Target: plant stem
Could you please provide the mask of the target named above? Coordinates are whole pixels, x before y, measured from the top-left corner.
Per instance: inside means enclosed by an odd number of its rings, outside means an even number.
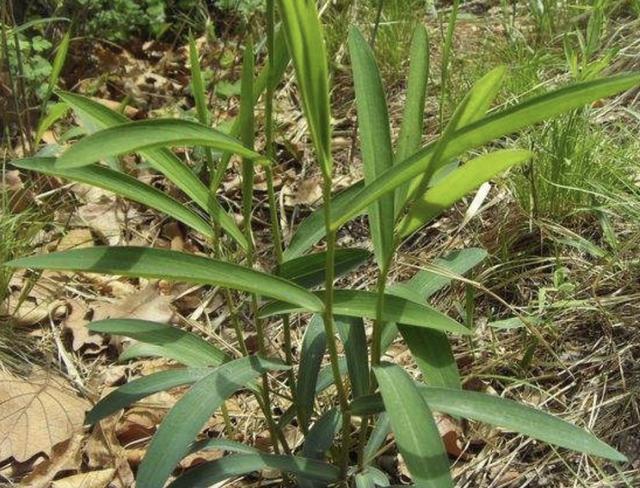
[[[274,75],[275,71],[275,50],[274,46],[275,28],[275,5],[274,0],[267,0],[266,5],[267,40],[268,64],[268,72],[266,88],[265,109],[265,135],[266,155],[271,161],[275,161],[274,138],[274,122],[273,111],[275,87]],[[272,235],[277,266],[281,265],[283,261],[283,245],[278,216],[276,196],[275,196],[272,167],[266,164],[265,168]],[[283,327],[285,358],[286,364],[291,366],[293,362],[291,330],[289,315],[284,315],[283,320]],[[296,384],[294,370],[290,369],[287,373],[292,401],[297,410],[299,406],[296,397]]]
[[[333,319],[333,301],[336,233],[331,228],[331,176],[325,174],[323,192],[327,248],[326,255],[325,276],[324,315],[323,314],[325,332],[330,358],[333,377],[337,390],[339,404],[342,415],[342,448],[340,466],[342,477],[346,478],[348,464],[350,443],[350,420],[348,400],[345,388],[340,374],[335,325]]]

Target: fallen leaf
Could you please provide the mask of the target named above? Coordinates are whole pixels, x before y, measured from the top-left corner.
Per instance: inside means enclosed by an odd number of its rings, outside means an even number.
[[[434,414],[435,420],[444,445],[447,453],[453,457],[458,457],[463,454],[462,430],[458,423],[451,417],[447,415]]]
[[[68,439],[83,426],[85,413],[90,407],[89,402],[78,397],[63,378],[42,370],[37,372],[26,380],[0,370],[0,405],[3,413],[0,419],[0,461],[11,457],[17,461],[24,461],[41,452],[50,455],[55,445]]]
[[[137,293],[126,297],[113,303],[100,304],[95,307],[94,316],[94,320],[100,320],[110,318],[133,318],[163,323],[169,323],[174,316],[174,312],[171,306],[171,297],[161,294],[157,284],[150,284]]]
[[[75,434],[72,438],[53,447],[51,456],[45,461],[37,465],[33,471],[21,481],[21,486],[32,488],[45,488],[49,487],[52,480],[61,473],[67,471],[75,471],[79,469],[82,461],[80,452],[83,436],[80,434]]]
[[[100,335],[91,333],[86,326],[90,322],[86,318],[90,310],[85,303],[78,300],[68,300],[67,305],[69,312],[67,316],[62,322],[63,329],[69,331],[72,337],[72,350],[78,351],[84,348],[90,352],[97,352],[104,348],[105,339]]]
[[[59,251],[91,247],[94,245],[93,238],[90,230],[86,228],[79,228],[77,229],[73,229],[66,233],[60,240],[55,249]]]
[[[52,483],[52,488],[105,488],[113,478],[116,469],[110,468],[101,470],[78,474],[72,476],[57,480]]]

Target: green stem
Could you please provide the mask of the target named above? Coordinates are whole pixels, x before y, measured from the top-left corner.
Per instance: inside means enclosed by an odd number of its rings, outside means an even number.
[[[325,175],[324,188],[323,187],[325,225],[327,232],[326,240],[327,244],[325,274],[324,314],[323,315],[325,332],[330,358],[333,377],[337,390],[339,404],[343,419],[342,426],[342,447],[341,458],[339,462],[342,476],[345,480],[348,466],[350,443],[350,420],[348,399],[344,385],[340,374],[335,325],[333,319],[333,302],[334,280],[336,233],[331,227],[331,175]]]
[[[267,0],[266,6],[268,69],[265,104],[265,134],[266,154],[270,161],[275,161],[274,138],[274,120],[273,111],[275,88],[275,49],[274,45],[275,31],[275,5],[273,0]],[[283,261],[283,246],[281,232],[279,223],[272,168],[268,164],[265,169],[271,225],[271,229],[277,265],[281,265]],[[289,315],[284,315],[283,320],[283,327],[285,358],[286,364],[291,366],[293,362],[291,329]],[[293,404],[299,407],[296,397],[296,384],[294,370],[290,369],[288,373],[289,386]]]

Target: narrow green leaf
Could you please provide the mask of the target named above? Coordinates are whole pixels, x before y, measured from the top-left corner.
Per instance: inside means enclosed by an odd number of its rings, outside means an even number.
[[[109,334],[126,336],[138,341],[160,347],[164,352],[163,356],[176,361],[187,366],[194,367],[216,366],[222,364],[228,358],[222,351],[196,335],[167,324],[135,319],[123,319],[119,318],[91,322],[88,326],[89,331]]]
[[[157,345],[139,342],[140,343],[135,343],[128,346],[122,351],[118,357],[118,362],[124,363],[135,359],[156,357],[158,358],[165,357],[167,353],[166,349],[161,346]]]
[[[439,331],[407,326],[399,323],[398,328],[403,337],[424,377],[424,382],[430,385],[452,388],[461,388],[460,376],[447,335]]]
[[[197,214],[181,203],[171,198],[167,194],[128,175],[99,165],[92,165],[70,169],[60,169],[55,158],[32,158],[12,162],[11,164],[20,168],[60,177],[70,180],[84,183],[110,191],[131,200],[135,201],[162,212],[180,221],[209,238],[214,236],[211,226]]]
[[[253,98],[254,62],[253,42],[251,36],[249,36],[246,43],[243,56],[241,83],[240,114],[239,115],[239,134],[241,142],[248,148],[253,148],[255,136],[255,123]],[[254,165],[251,158],[242,158],[242,212],[244,220],[245,232],[245,236],[249,242],[252,242],[252,233],[251,229],[253,201],[254,179]]]
[[[361,149],[365,183],[365,188],[393,165],[393,155],[387,107],[384,89],[373,52],[356,27],[351,28],[348,41],[354,81]],[[393,194],[387,194],[368,206],[368,219],[377,263],[379,267],[385,266],[393,249],[393,238],[395,215]]]
[[[459,417],[471,419],[523,434],[541,441],[580,452],[622,462],[627,461],[626,457],[588,432],[572,424],[534,408],[509,400],[495,396],[477,392],[420,385],[419,391],[432,410]],[[352,403],[351,410],[354,415],[373,414],[384,410],[383,402],[379,395],[372,395],[367,397],[362,397]]]
[[[435,174],[449,163],[443,156],[456,131],[484,116],[486,110],[496,96],[505,74],[505,66],[498,66],[485,75],[475,83],[458,106],[446,126],[431,156],[429,165],[420,178],[416,178],[411,182],[407,201],[410,211],[414,211],[415,203],[431,185],[432,180]],[[401,224],[399,234],[404,236],[403,232],[408,223],[406,219]]]
[[[129,382],[119,387],[100,400],[87,415],[85,424],[92,425],[124,408],[129,406],[144,398],[156,393],[178,387],[195,383],[210,374],[214,370],[209,368],[182,368],[158,372]]]
[[[390,419],[387,412],[381,412],[378,417],[374,427],[365,446],[363,454],[366,465],[367,464],[373,461],[377,453],[391,431]]]
[[[411,234],[427,223],[485,182],[509,168],[515,165],[520,164],[530,159],[533,155],[530,151],[513,149],[515,150],[499,150],[483,155],[468,162],[451,173],[415,201],[409,213],[398,226],[402,231],[403,237]]]
[[[239,442],[220,438],[213,438],[195,442],[189,447],[189,454],[197,453],[201,451],[220,450],[237,453],[250,454],[259,453],[259,450],[254,447],[243,444]]]
[[[470,335],[471,331],[446,315],[428,306],[420,304],[392,295],[385,295],[385,306],[383,317],[384,322],[394,322],[421,327],[425,327],[464,335]],[[377,294],[372,292],[355,290],[339,290],[334,291],[334,299],[333,310],[336,315],[342,315],[372,319],[376,319],[376,312]],[[297,306],[281,301],[269,303],[261,309],[260,316],[265,317],[287,313],[296,313],[310,311],[302,306]],[[323,291],[313,293],[318,297],[323,297]]]
[[[363,320],[359,317],[339,316],[334,317],[335,324],[344,346],[345,355],[347,360],[348,369],[352,390],[352,394],[354,398],[367,394],[369,390],[369,373],[368,358],[367,339]]]
[[[525,101],[484,118],[455,132],[440,159],[443,164],[468,150],[481,146],[495,139],[515,132],[523,128],[580,107],[593,101],[619,93],[640,84],[640,74],[626,74],[599,80],[577,83]],[[400,185],[416,177],[428,168],[438,140],[422,149],[416,154],[394,166],[357,194],[342,211],[333,213],[331,226],[335,231],[380,197],[394,190]]]
[[[226,399],[238,390],[245,387],[260,374],[270,369],[287,369],[284,365],[255,356],[250,356],[229,362],[217,368],[193,385],[189,391],[181,398],[169,412],[153,437],[137,473],[136,485],[147,488],[162,488],[177,464],[188,452],[193,440],[213,413],[223,404]]]
[[[331,409],[323,414],[313,425],[305,437],[301,453],[303,457],[320,461],[324,460],[326,452],[329,450],[336,436],[340,430],[342,422],[342,415],[338,409]],[[300,476],[298,479],[298,485],[302,488],[324,488],[325,484],[313,479]]]
[[[40,142],[44,134],[53,124],[66,115],[69,110],[69,106],[65,102],[60,102],[50,106],[46,116],[42,118],[38,126],[35,138],[35,142]]]
[[[396,443],[417,486],[433,488],[454,487],[451,477],[449,462],[437,427],[429,407],[411,378],[401,367],[387,363],[374,368],[385,407],[390,419],[392,429],[395,435]]]
[[[290,300],[310,311],[322,312],[323,304],[318,297],[299,286],[286,280],[237,265],[203,257],[167,250],[138,247],[95,247],[60,252],[23,258],[5,263],[9,267],[76,271],[101,273],[137,277],[153,278],[194,283],[216,285],[258,294],[284,300]]]
[[[324,206],[318,208],[299,225],[289,244],[283,255],[284,260],[287,261],[301,256],[326,235],[326,230],[324,218]],[[359,181],[347,189],[332,198],[332,211],[337,212],[342,212],[346,210],[352,198],[364,188],[364,181]]]
[[[410,65],[407,86],[406,98],[401,126],[397,144],[397,151],[394,158],[397,163],[403,161],[418,151],[422,140],[424,120],[424,115],[429,69],[429,39],[425,26],[419,22],[414,31],[410,51]],[[404,206],[409,187],[406,182],[395,190],[395,210],[397,214]]]
[[[298,411],[304,418],[298,420],[305,430],[309,423],[313,415],[315,396],[315,391],[318,375],[326,348],[326,336],[324,330],[323,321],[321,315],[314,315],[310,321],[305,332],[303,339],[298,372],[296,398],[299,404]]]
[[[325,282],[325,275],[326,252],[320,252],[289,260],[280,265],[278,275],[290,281],[292,281],[306,288],[311,288]],[[337,278],[346,273],[355,269],[363,263],[370,257],[370,253],[363,249],[338,249],[335,254],[335,266],[334,273]]]
[[[193,172],[179,159],[167,149],[148,149],[140,153],[150,164],[155,169],[163,174],[187,195],[215,221],[239,244],[242,249],[246,250],[248,246],[246,239],[236,224],[234,218],[222,209],[215,197]],[[78,113],[90,120],[101,128],[110,128],[130,122],[125,116],[102,105],[88,98],[66,92],[59,92],[58,96],[62,99]]]
[[[303,109],[322,170],[325,177],[330,177],[332,170],[331,143],[331,124],[328,68],[326,51],[322,29],[315,0],[278,0],[278,5],[289,52],[293,60],[302,100]]]
[[[191,89],[194,99],[198,116],[198,120],[204,125],[209,125],[210,121],[210,116],[207,105],[204,85],[198,51],[195,40],[191,34],[189,34],[189,59],[191,67]]]
[[[110,156],[116,156],[134,152],[163,147],[188,146],[202,146],[237,154],[243,157],[257,160],[266,161],[264,157],[246,148],[237,140],[223,133],[195,122],[176,119],[153,119],[126,123],[121,125],[105,129],[85,137],[72,146],[60,156],[57,164],[62,168],[71,168],[90,164]]]
[[[44,97],[45,103],[46,103],[57,85],[68,54],[71,38],[71,32],[69,29],[66,33],[57,48],[53,62],[46,94]]]
[[[247,474],[264,469],[272,469],[322,481],[326,484],[334,482],[339,478],[339,469],[335,466],[325,463],[300,457],[268,454],[238,454],[202,464],[190,470],[185,474],[179,477],[168,486],[168,488],[207,488],[221,481],[238,476]]]

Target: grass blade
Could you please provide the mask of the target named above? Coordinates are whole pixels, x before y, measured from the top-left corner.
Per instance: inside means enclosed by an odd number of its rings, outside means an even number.
[[[154,435],[139,468],[136,479],[137,486],[148,488],[162,488],[177,464],[188,452],[193,440],[213,413],[223,404],[226,399],[238,390],[243,388],[262,373],[270,369],[287,369],[284,365],[254,356],[250,356],[229,362],[217,368],[196,383],[191,388],[175,405],[169,412]]]
[[[579,83],[553,91],[544,95],[538,96],[486,117],[455,132],[441,157],[441,161],[446,162],[468,150],[481,146],[493,140],[518,131],[523,128],[577,108],[599,99],[614,95],[640,84],[640,74],[626,74],[593,81]],[[395,190],[398,186],[418,176],[428,168],[438,141],[423,147],[419,152],[388,170],[373,183],[362,190],[342,210],[333,212],[331,227],[335,230],[357,215],[370,204],[383,195]]]
[[[126,123],[121,125],[105,129],[85,137],[72,146],[60,156],[57,164],[62,168],[71,168],[91,164],[109,156],[117,156],[134,152],[162,147],[187,146],[202,146],[237,154],[242,157],[265,161],[264,157],[246,148],[237,140],[221,132],[192,121],[173,119],[153,119]]]
[[[403,161],[416,152],[420,147],[422,139],[424,119],[424,113],[429,70],[429,39],[425,26],[420,23],[415,29],[412,40],[410,51],[410,64],[405,104],[398,142],[397,152],[394,159],[398,162]],[[406,182],[395,190],[395,210],[397,214],[404,206],[409,187]]]
[[[60,169],[55,158],[32,158],[12,162],[11,164],[19,168],[64,178],[70,180],[84,183],[110,191],[131,200],[135,201],[162,212],[189,226],[209,238],[213,237],[213,232],[210,225],[201,217],[187,207],[170,197],[165,193],[134,178],[121,172],[97,165],[92,165],[71,169]]]
[[[327,58],[323,34],[315,0],[277,0],[289,53],[295,66],[296,76],[301,95],[303,109],[321,166],[325,178],[330,177],[332,170],[331,143],[331,123]]]
[[[193,172],[179,159],[167,149],[149,149],[139,152],[152,167],[164,175],[186,194],[216,222],[238,243],[243,250],[247,250],[248,244],[243,234],[236,224],[234,218],[221,208],[215,197]],[[71,93],[59,92],[58,96],[76,111],[101,128],[113,127],[130,122],[125,116],[102,105],[88,98]]]
[[[283,279],[237,265],[208,258],[167,250],[138,247],[95,247],[93,248],[72,250],[18,259],[4,264],[9,267],[76,271],[101,273],[135,277],[155,278],[193,283],[216,285],[271,297],[282,300],[290,300],[310,311],[322,311],[323,303],[318,297],[299,286]]]
[[[468,162],[442,179],[438,184],[432,187],[415,200],[410,211],[404,219],[399,223],[398,228],[402,230],[402,237],[408,236],[430,221],[483,183],[513,166],[529,160],[533,155],[530,151],[514,149],[516,150],[499,150],[483,155]]]
[[[335,324],[343,344],[348,367],[349,378],[351,382],[352,394],[354,398],[365,395],[369,392],[369,371],[368,360],[367,339],[363,320],[359,317],[335,316]]]
[[[432,410],[458,417],[471,419],[523,434],[541,441],[576,451],[622,462],[626,461],[626,457],[588,432],[572,424],[534,408],[526,406],[517,402],[482,393],[455,389],[440,388],[423,385],[418,389]],[[381,412],[385,407],[379,395],[367,396],[352,403],[352,414],[359,415]]]
[[[306,288],[311,288],[325,282],[325,275],[326,252],[321,252],[289,260],[283,263],[279,268],[278,275],[290,281],[292,281]],[[334,275],[338,277],[350,271],[355,269],[363,263],[370,257],[370,253],[363,249],[340,249],[336,251]]]
[[[66,115],[69,110],[69,106],[65,102],[60,102],[50,106],[48,111],[46,115],[40,120],[34,140],[36,143],[40,142],[42,138],[45,133],[53,124]]]
[[[383,85],[373,52],[359,31],[355,27],[350,30],[348,43],[351,60],[354,82],[365,184],[368,185],[393,165],[393,155],[387,107]],[[376,258],[379,267],[385,266],[393,247],[393,226],[395,221],[394,196],[387,194],[368,206],[368,220]]]
[[[271,469],[319,480],[325,485],[338,480],[339,472],[337,467],[326,463],[295,456],[290,456],[267,454],[239,454],[237,455],[229,456],[210,462],[201,464],[178,478],[167,487],[170,488],[207,488],[226,479],[247,474],[264,469]]]
[[[185,331],[171,325],[143,320],[131,319],[108,319],[89,323],[88,327],[89,331],[117,335],[126,336],[138,341],[160,347],[164,352],[162,356],[176,361],[190,367],[196,367],[217,366],[226,361],[227,357],[222,351],[194,334]]]
[[[144,398],[156,393],[178,387],[195,383],[210,374],[214,370],[209,368],[182,368],[158,372],[129,382],[119,387],[100,400],[87,415],[85,424],[92,425],[124,408],[129,406]]]
[[[298,409],[299,416],[301,416],[300,423],[305,432],[313,415],[315,396],[315,389],[319,372],[326,348],[326,338],[323,325],[322,317],[319,315],[314,315],[308,325],[303,338],[299,367],[298,372],[296,398],[299,404]]]
[[[68,54],[71,38],[71,30],[68,30],[57,48],[55,57],[54,58],[48,84],[47,90],[42,103],[43,108],[46,107],[48,101],[53,91],[57,85]]]
[[[444,331],[464,335],[470,335],[471,331],[446,315],[428,306],[417,303],[392,295],[385,295],[385,307],[383,317],[384,322],[393,322]],[[372,319],[376,319],[376,312],[377,294],[372,292],[353,290],[339,290],[335,290],[333,309],[335,314]],[[268,303],[260,310],[260,316],[265,317],[287,313],[295,313],[309,311],[303,307],[292,305],[283,301]],[[323,297],[323,291],[313,293],[318,297]]]
[[[207,105],[204,85],[198,51],[195,40],[191,34],[189,34],[189,59],[191,67],[191,89],[194,99],[198,116],[198,120],[204,125],[209,125],[210,121],[210,115]]]
[[[449,462],[437,427],[428,405],[423,398],[414,382],[404,370],[398,366],[387,363],[374,368],[385,407],[390,419],[392,429],[395,435],[396,443],[417,486],[433,488],[450,488],[454,486],[450,473]]]

